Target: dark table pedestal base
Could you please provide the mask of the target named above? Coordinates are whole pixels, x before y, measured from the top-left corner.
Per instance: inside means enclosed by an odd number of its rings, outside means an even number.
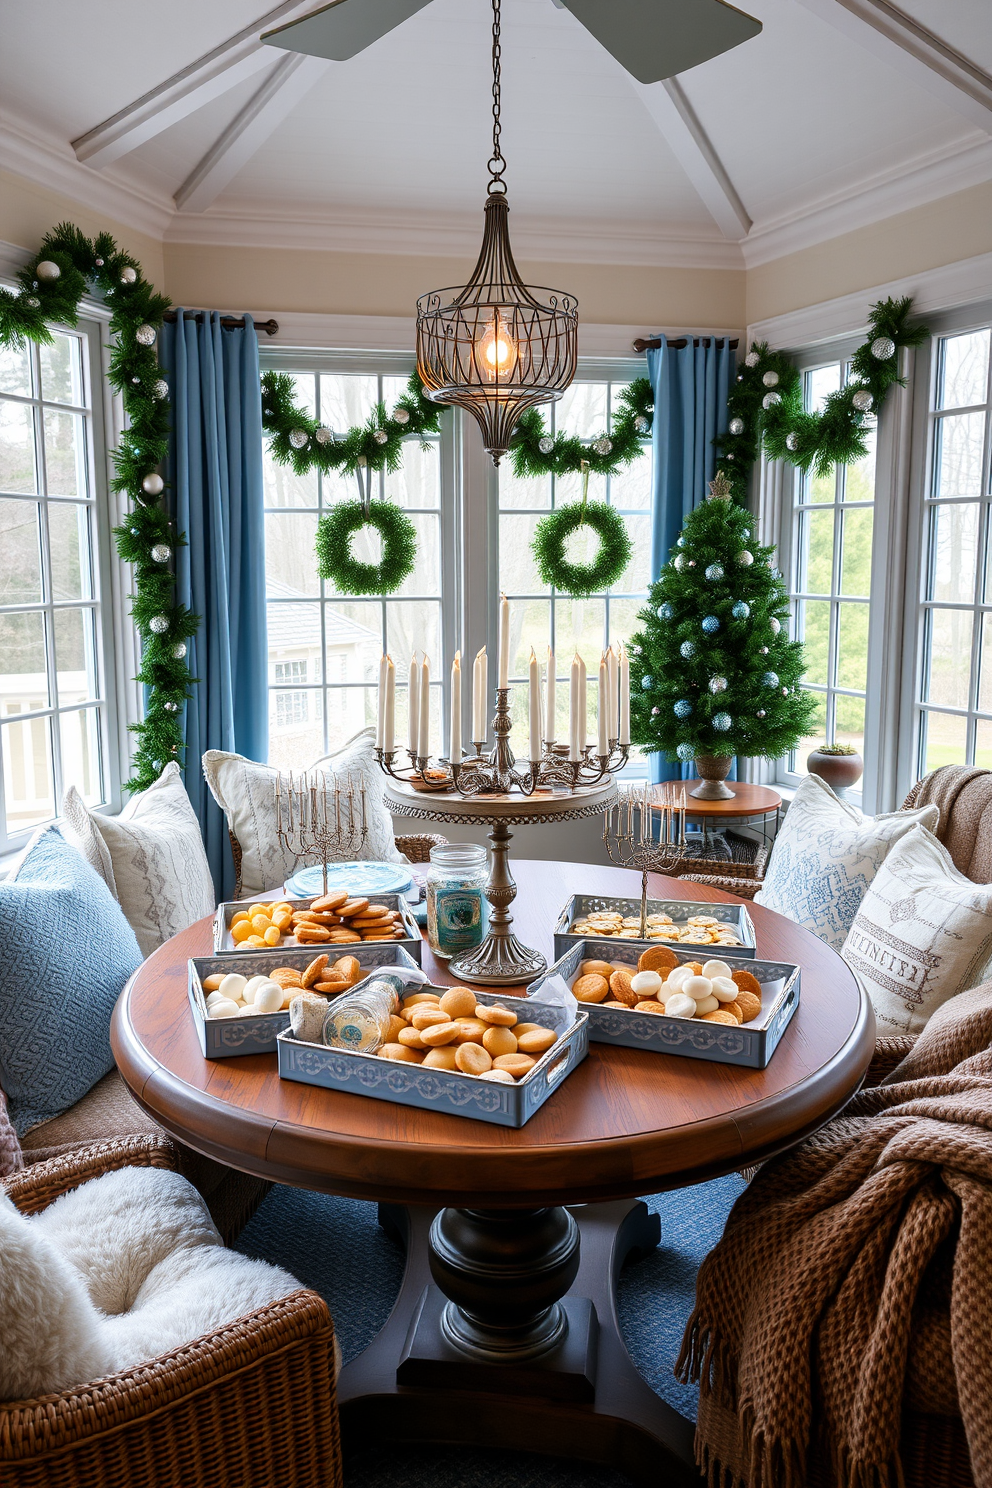
[[[624,1261],[648,1254],[660,1240],[660,1221],[643,1203],[625,1201],[557,1210],[503,1212],[380,1207],[380,1223],[408,1249],[401,1291],[387,1323],[367,1350],[341,1371],[338,1393],[346,1453],[386,1442],[466,1444],[555,1455],[608,1464],[646,1488],[699,1488],[692,1452],[693,1426],[652,1391],[632,1364],[618,1329],[615,1283]]]

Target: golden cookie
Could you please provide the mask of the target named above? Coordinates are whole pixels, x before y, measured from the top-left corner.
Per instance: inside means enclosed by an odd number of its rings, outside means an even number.
[[[440,1000],[440,994],[436,992],[419,992],[405,995],[402,1005],[405,1011],[411,1009],[421,1003],[428,1002],[439,1004]]]
[[[391,1015],[389,1024],[384,1041],[388,1043],[398,1042],[398,1033],[407,1026],[404,1021],[398,1014]]]
[[[647,970],[662,971],[678,964],[678,959],[676,955],[669,947],[662,945],[653,945],[640,954],[637,966],[638,971]]]
[[[611,963],[601,960],[592,959],[581,962],[580,975],[592,975],[609,978],[615,968]]]
[[[458,1031],[455,1041],[456,1043],[469,1042],[481,1043],[484,1035],[492,1025],[484,1023],[479,1019],[472,1018],[459,1018],[455,1020]]]
[[[300,979],[301,985],[305,988],[309,988],[322,978],[329,961],[329,955],[321,954],[314,959],[306,968]]]
[[[493,1061],[493,1067],[504,1070],[517,1078],[522,1078],[535,1065],[536,1061],[533,1057],[520,1052],[498,1056]]]
[[[468,1018],[474,1017],[477,1000],[476,994],[468,988],[462,987],[453,987],[444,993],[440,1000],[440,1007],[451,1019]]]
[[[625,1010],[630,1010],[625,1003],[613,1000],[608,1000],[598,1005],[605,1008],[617,1008]]]
[[[731,978],[740,990],[750,992],[761,1000],[761,984],[752,972],[741,969],[732,971]]]
[[[324,896],[313,899],[309,907],[313,912],[333,911],[337,910],[348,901],[349,896],[347,890],[335,890]]]
[[[410,1011],[409,1018],[410,1025],[420,1030],[438,1024],[448,1023],[452,1021],[449,1015],[443,1011],[439,1005],[431,1004],[421,1004]]]
[[[539,1026],[527,1028],[517,1034],[517,1046],[519,1051],[534,1056],[539,1056],[552,1047],[556,1041],[557,1036],[554,1030]]]
[[[744,1019],[743,1011],[738,1000],[722,1005],[724,1010],[734,1015],[735,1019],[738,1024],[743,1023]]]
[[[354,943],[360,942],[362,938],[359,933],[348,930],[323,930],[323,937],[333,944]],[[318,927],[313,927],[309,931],[304,928],[297,932],[297,939],[313,940],[315,936],[314,932]]]
[[[572,984],[572,991],[578,1002],[599,1003],[606,999],[610,990],[610,984],[605,976],[591,975],[579,976]]]
[[[489,1052],[483,1047],[475,1043],[462,1043],[455,1048],[455,1062],[458,1069],[465,1073],[473,1075],[480,1075],[493,1068],[493,1059]]]
[[[456,1049],[452,1046],[446,1046],[428,1050],[423,1061],[423,1067],[453,1071],[458,1067],[456,1063]]]
[[[402,1045],[420,1050],[424,1050],[430,1047],[423,1039],[421,1031],[411,1026],[405,1026],[398,1032],[396,1041]]]
[[[316,943],[324,943],[332,940],[332,931],[326,927],[314,925],[302,926],[296,928],[294,932],[297,942],[301,944]]]
[[[628,969],[614,971],[609,980],[609,989],[615,999],[622,1002],[631,1007],[638,999],[631,986],[632,972]]]
[[[416,1064],[423,1064],[424,1056],[423,1051],[398,1043],[386,1043],[378,1051],[379,1057],[398,1062],[404,1062]]]
[[[496,1004],[490,1006],[478,1004],[475,1009],[475,1017],[487,1024],[492,1025],[511,1027],[518,1021],[517,1014],[511,1011],[502,1005]]]
[[[348,979],[329,979],[316,982],[312,989],[328,997],[339,995],[349,990],[352,984]]]
[[[699,1015],[700,1021],[706,1021],[730,1026],[737,1027],[737,1020],[733,1014],[721,1008]]]
[[[484,1035],[482,1042],[483,1046],[492,1058],[517,1052],[518,1042],[514,1032],[509,1027],[501,1026],[491,1026]]]
[[[740,990],[736,999],[736,1003],[742,1011],[744,1024],[758,1017],[761,1011],[761,1002],[759,997],[749,991]],[[725,1006],[732,1007],[733,1003]]]
[[[452,1021],[439,1024],[433,1024],[422,1030],[421,1035],[426,1047],[439,1047],[452,1042],[456,1039],[458,1032],[458,1026]]]
[[[645,999],[636,1003],[636,1010],[640,1012],[645,1012],[653,1014],[665,1014],[665,1008],[663,1004],[653,999]]]
[[[218,990],[224,978],[225,973],[219,973],[210,975],[203,979],[202,986],[205,993],[209,993]]]
[[[367,898],[356,898],[354,899],[349,899],[341,905],[338,911],[342,918],[357,915],[368,908],[369,902]]]
[[[335,976],[354,981],[362,977],[363,971],[360,963],[354,955],[346,954],[335,961],[332,968]]]

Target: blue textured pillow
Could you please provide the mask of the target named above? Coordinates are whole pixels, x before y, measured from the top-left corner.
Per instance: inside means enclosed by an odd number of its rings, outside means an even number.
[[[7,1096],[10,1115],[19,1137],[71,1107],[114,1065],[108,1036],[112,1011],[123,985],[142,960],[135,936],[108,888],[54,825],[41,832],[27,852],[13,878],[0,883],[0,1086]]]

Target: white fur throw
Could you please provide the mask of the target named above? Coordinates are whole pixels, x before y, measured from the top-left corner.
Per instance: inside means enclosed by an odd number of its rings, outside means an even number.
[[[226,1250],[199,1193],[180,1175],[158,1169],[130,1167],[90,1180],[33,1217],[22,1215],[6,1195],[0,1195],[0,1400],[27,1399],[68,1389],[129,1368],[189,1342],[300,1287],[300,1283],[285,1270]]]

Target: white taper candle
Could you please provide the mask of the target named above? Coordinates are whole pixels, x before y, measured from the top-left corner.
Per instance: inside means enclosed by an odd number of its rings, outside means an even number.
[[[629,659],[625,644],[621,647],[620,664],[620,687],[619,742],[622,745],[630,743],[630,700]]]
[[[430,752],[430,669],[428,657],[425,653],[421,669],[419,697],[419,755],[428,759]]]
[[[571,666],[570,675],[569,710],[569,761],[578,761],[581,757],[579,742],[579,708],[580,700],[579,675],[580,659],[576,653]]]
[[[598,738],[597,753],[604,757],[608,755],[609,724],[611,709],[609,690],[610,679],[607,653],[603,652],[599,669],[598,724]]]
[[[384,748],[385,703],[385,695],[388,666],[388,660],[385,652],[380,659],[379,680],[377,699],[377,713],[376,746],[380,750]]]
[[[451,671],[450,727],[449,740],[449,758],[452,764],[460,762],[462,753],[461,734],[461,668],[459,651],[455,655]]]
[[[556,680],[555,669],[556,665],[554,652],[550,646],[548,647],[545,702],[545,725],[544,740],[549,744],[554,744],[556,737]]]
[[[417,754],[419,743],[419,685],[420,673],[415,650],[411,659],[409,674],[409,748],[413,756]]]
[[[386,656],[385,698],[383,728],[383,752],[387,754],[394,752],[395,724],[395,666],[390,656]]]
[[[617,653],[611,644],[607,651],[609,709],[607,722],[608,726],[608,738],[614,741],[618,739],[619,716],[618,671]]]
[[[500,598],[498,640],[498,687],[504,690],[508,685],[509,651],[510,645],[509,622],[509,602],[504,594]]]
[[[540,761],[542,753],[541,734],[541,716],[542,718],[539,666],[535,651],[532,647],[529,665],[529,726],[530,760],[535,763]]]

